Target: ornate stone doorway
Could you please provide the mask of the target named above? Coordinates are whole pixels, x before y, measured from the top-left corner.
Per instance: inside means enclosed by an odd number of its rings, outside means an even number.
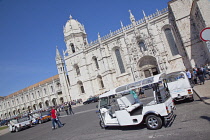
[[[157,62],[155,57],[151,56],[145,56],[143,57],[139,60],[138,64],[140,71],[141,75],[146,78],[147,77],[153,76],[159,74],[159,70]]]

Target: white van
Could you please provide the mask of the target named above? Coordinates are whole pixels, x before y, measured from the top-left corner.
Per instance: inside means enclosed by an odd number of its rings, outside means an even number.
[[[141,123],[146,123],[148,129],[160,129],[163,125],[167,126],[173,121],[174,117],[173,111],[175,108],[174,104],[169,92],[165,78],[166,74],[160,74],[155,76],[151,77],[132,83],[122,86],[116,88],[106,93],[99,96],[99,102],[98,109],[100,121],[99,125],[103,128],[110,126],[120,126],[137,125]],[[145,98],[141,98],[139,102],[136,101],[133,95],[129,93],[131,89],[132,90],[136,90],[143,87],[144,94],[147,96]]]
[[[182,72],[178,71],[180,72],[175,72],[167,74],[167,79],[168,87],[170,91],[172,97],[175,101],[179,101],[187,99],[191,101],[192,101],[194,100],[193,95],[193,90],[188,78],[185,72]]]

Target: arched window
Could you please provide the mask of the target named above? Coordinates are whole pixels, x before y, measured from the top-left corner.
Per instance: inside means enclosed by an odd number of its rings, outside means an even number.
[[[70,44],[72,52],[73,53],[75,53],[75,48],[73,43]]]
[[[98,80],[100,87],[100,88],[104,88],[104,84],[101,76],[99,74],[98,79]]]
[[[99,65],[96,57],[93,57],[93,60],[97,69],[99,69]]]
[[[85,93],[84,87],[82,82],[80,80],[78,83],[80,90],[81,93]]]
[[[117,60],[119,68],[121,73],[125,73],[125,70],[123,62],[121,56],[120,51],[121,50],[117,49],[116,48],[115,53]]]
[[[34,99],[34,93],[32,93],[32,99]]]
[[[45,87],[44,89],[44,93],[47,94]]]
[[[27,100],[29,100],[29,96],[27,94],[26,96]]]
[[[8,107],[10,107],[10,102],[8,102]]]
[[[80,70],[78,66],[79,65],[75,65],[75,68],[77,76],[81,75],[80,74]]]
[[[17,100],[17,104],[19,104],[19,100],[17,98],[16,102]]]
[[[144,42],[142,41],[138,43],[139,47],[141,51],[147,51],[147,49]]]
[[[21,97],[22,102],[24,102],[24,97]]]
[[[39,98],[40,96],[40,91],[37,91]]]
[[[175,41],[174,37],[170,28],[166,28],[164,31],[169,45],[171,50],[171,52],[173,56],[179,54],[177,46],[175,42]]]
[[[51,86],[51,92],[53,92],[53,86]]]

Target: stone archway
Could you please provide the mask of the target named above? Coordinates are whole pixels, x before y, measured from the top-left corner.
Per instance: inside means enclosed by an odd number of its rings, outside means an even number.
[[[53,106],[56,106],[57,105],[56,98],[53,98],[52,100]]]
[[[39,103],[39,108],[42,108],[42,102]]]
[[[13,115],[16,115],[16,110],[13,110]]]
[[[28,110],[30,113],[31,109],[31,106],[28,106]]]
[[[17,110],[18,114],[20,114],[20,109]]]
[[[33,107],[34,110],[36,110],[36,104],[34,104]]]
[[[45,102],[46,107],[49,107],[49,101],[47,99]]]
[[[152,56],[145,56],[141,58],[138,63],[139,68],[141,72],[141,76],[142,74],[145,78],[148,77],[156,75],[160,73],[157,62],[156,58]]]

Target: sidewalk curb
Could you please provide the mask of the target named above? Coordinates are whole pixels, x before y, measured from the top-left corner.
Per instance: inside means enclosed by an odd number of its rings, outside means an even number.
[[[210,105],[210,103],[206,102],[205,100],[201,98],[199,94],[194,90],[194,89],[193,87],[193,92],[199,97],[201,101],[208,105]]]

